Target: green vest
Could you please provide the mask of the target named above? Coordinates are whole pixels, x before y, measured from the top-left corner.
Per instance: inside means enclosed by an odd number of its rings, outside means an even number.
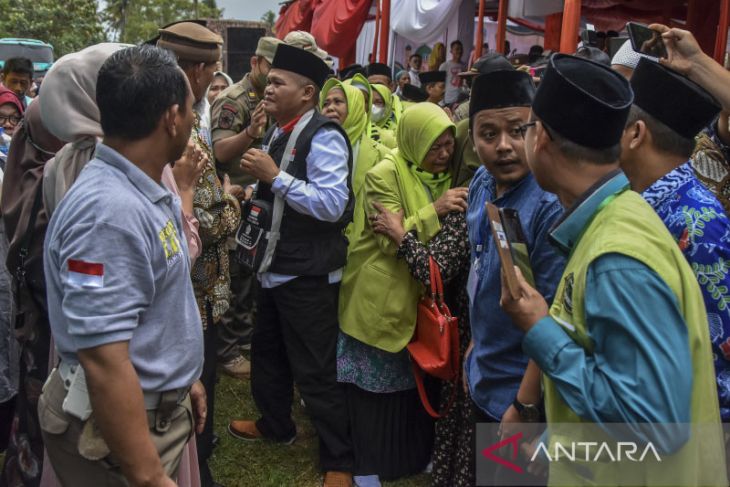
[[[690,440],[674,455],[661,455],[662,462],[648,460],[641,463],[621,463],[621,469],[610,463],[589,463],[579,467],[563,462],[550,463],[550,485],[620,485],[629,479],[644,478],[640,485],[673,485],[727,485],[725,477],[724,443],[722,434],[707,318],[701,291],[692,270],[663,223],[650,206],[634,191],[625,191],[603,205],[590,221],[573,249],[551,307],[550,314],[574,341],[591,354],[593,347],[586,325],[584,304],[587,271],[591,263],[603,254],[619,253],[640,261],[657,273],[675,294],[687,326],[689,346],[694,370],[691,403],[691,421],[693,425],[703,425],[701,434],[692,434]],[[545,405],[548,424],[586,422],[573,412],[563,400],[553,382],[544,375]],[[595,437],[585,439],[550,436],[551,442],[596,441]],[[584,466],[593,478],[590,483],[579,472]],[[641,290],[637,290],[637,299],[641,299]]]

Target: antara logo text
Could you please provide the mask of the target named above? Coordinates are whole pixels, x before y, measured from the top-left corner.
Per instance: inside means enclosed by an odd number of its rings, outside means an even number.
[[[651,454],[659,463],[662,459],[651,442],[641,446],[633,442],[592,442],[584,441],[564,443],[556,441],[551,444],[539,441],[529,461],[534,462],[541,456],[543,460],[550,462],[567,461],[574,462],[578,461],[587,462],[619,462],[623,461],[642,462]],[[481,453],[486,458],[518,473],[525,472],[522,467],[494,454],[504,446],[511,445],[512,459],[517,459],[520,441],[523,437],[523,433],[518,433],[484,449]]]

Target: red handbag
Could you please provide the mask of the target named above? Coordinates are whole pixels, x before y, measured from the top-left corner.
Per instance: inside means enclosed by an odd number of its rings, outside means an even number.
[[[458,324],[457,318],[452,316],[448,307],[443,301],[443,286],[439,268],[434,258],[430,255],[429,259],[430,279],[430,292],[426,292],[418,304],[416,328],[411,342],[407,345],[412,361],[415,378],[422,404],[428,413],[435,418],[443,417],[447,413],[454,401],[459,385],[461,366],[459,359],[459,347]],[[437,413],[431,405],[426,393],[423,381],[424,373],[442,380],[453,382],[453,388],[452,395],[448,404],[443,412]]]

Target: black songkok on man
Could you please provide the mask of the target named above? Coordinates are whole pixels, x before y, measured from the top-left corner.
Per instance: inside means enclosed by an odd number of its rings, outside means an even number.
[[[279,44],[276,51],[272,64],[272,68],[284,70],[296,73],[311,80],[321,89],[329,75],[329,67],[321,58],[309,51],[285,44]]]
[[[536,89],[529,74],[523,71],[511,70],[501,70],[478,76],[473,82],[471,96],[469,104],[469,116],[472,117],[477,113],[483,110],[510,107],[530,107],[533,101]]]
[[[423,89],[411,84],[405,84],[402,90],[402,97],[401,97],[404,101],[419,102],[425,102],[428,98],[428,94]]]
[[[532,111],[546,126],[565,138],[581,146],[597,149],[609,148],[619,143],[633,100],[633,93],[627,80],[621,75],[607,67],[585,59],[563,54],[556,54],[550,59],[542,81],[535,95]]]
[[[687,78],[668,68],[646,58],[641,58],[633,74],[630,82],[635,95],[634,104],[681,136],[689,139],[693,138],[714,120],[722,108],[718,103],[706,90]]]
[[[386,76],[392,80],[392,72],[389,66],[385,64],[381,63],[370,63],[365,69],[366,78],[373,75],[381,75]]]
[[[423,86],[430,83],[445,82],[446,78],[446,71],[430,71],[424,72],[419,74],[419,79]]]
[[[339,70],[340,79],[343,81],[352,78],[357,74],[365,74],[365,68],[359,64],[353,64]]]

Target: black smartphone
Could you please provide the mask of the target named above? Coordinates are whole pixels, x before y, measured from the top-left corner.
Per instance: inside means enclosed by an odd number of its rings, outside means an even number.
[[[499,211],[505,234],[509,243],[513,263],[519,267],[525,279],[531,286],[535,286],[534,276],[531,268],[527,241],[525,237],[517,210],[509,208],[500,208]]]
[[[662,58],[667,58],[668,56],[661,34],[657,31],[650,29],[645,25],[628,21],[626,25],[633,50],[653,57]]]
[[[625,42],[629,40],[628,37],[613,37],[607,39],[608,45],[608,56],[612,59]]]

